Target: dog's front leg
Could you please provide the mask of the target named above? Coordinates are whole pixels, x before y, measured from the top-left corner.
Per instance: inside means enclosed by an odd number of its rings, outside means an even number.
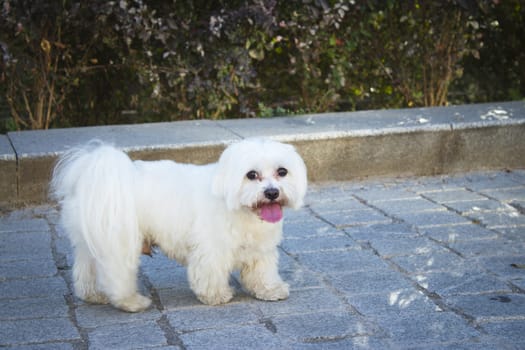
[[[217,305],[229,302],[233,296],[233,291],[229,284],[229,280],[231,271],[231,264],[220,259],[214,259],[208,254],[197,254],[192,255],[188,262],[188,279],[191,288],[201,302],[210,305]]]
[[[244,264],[241,270],[241,282],[246,289],[254,295],[257,299],[272,301],[286,299],[289,295],[289,287],[287,283],[283,282],[278,272],[278,255],[276,251],[272,254],[261,255]]]

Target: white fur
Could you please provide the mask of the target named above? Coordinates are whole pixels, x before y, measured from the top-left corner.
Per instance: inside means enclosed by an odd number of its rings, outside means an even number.
[[[258,299],[275,300],[288,298],[288,285],[282,281],[278,273],[278,254],[277,247],[282,235],[282,220],[273,224],[262,220],[261,204],[269,202],[264,193],[267,188],[279,189],[279,196],[275,201],[296,209],[302,205],[307,186],[305,164],[292,146],[268,140],[248,139],[231,145],[223,152],[218,163],[200,166],[169,161],[132,161],[125,153],[96,140],[82,147],[72,149],[61,157],[54,170],[51,188],[54,197],[61,204],[61,223],[70,237],[75,253],[73,272],[75,294],[88,302],[101,303],[111,302],[115,307],[131,312],[142,311],[152,302],[137,292],[137,276],[143,241],[154,243],[166,254],[188,267],[188,277],[191,288],[203,303],[214,305],[228,302],[234,296],[228,281],[232,271],[240,268],[242,285]],[[259,174],[257,180],[249,180],[246,175],[253,169]],[[278,168],[287,168],[287,176],[278,176]]]

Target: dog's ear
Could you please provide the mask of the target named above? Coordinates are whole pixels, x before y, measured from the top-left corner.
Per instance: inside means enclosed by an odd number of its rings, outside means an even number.
[[[287,147],[288,154],[286,158],[289,163],[290,168],[294,186],[293,190],[289,193],[291,197],[289,199],[291,200],[290,204],[292,208],[297,209],[303,206],[306,193],[308,185],[307,174],[307,169],[305,164],[302,158],[298,153],[294,147],[290,145],[283,145]]]
[[[225,189],[224,190],[225,183],[224,185],[226,174],[226,169],[225,169],[223,156],[221,156],[221,157],[215,166],[215,171],[213,175],[212,181],[212,185],[211,190],[213,195],[219,197],[224,197]]]
[[[238,209],[240,206],[238,199],[242,178],[239,179],[238,170],[234,161],[235,144],[226,148],[222,154],[216,166],[215,172],[212,179],[212,186],[211,190],[213,195],[224,199],[227,207],[230,210]]]

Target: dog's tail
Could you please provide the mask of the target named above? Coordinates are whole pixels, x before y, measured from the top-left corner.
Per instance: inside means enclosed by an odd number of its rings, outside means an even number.
[[[135,189],[136,169],[131,160],[125,153],[99,141],[92,141],[86,145],[70,149],[60,157],[54,169],[50,187],[51,197],[60,203],[62,212],[61,222],[71,239],[74,245],[85,243],[93,257],[97,259],[105,256],[122,254],[120,261],[125,261],[135,267],[142,244],[139,232],[134,193]]]

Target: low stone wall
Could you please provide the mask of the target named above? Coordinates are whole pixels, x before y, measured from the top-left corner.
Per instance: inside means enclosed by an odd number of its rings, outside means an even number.
[[[132,158],[150,160],[164,159],[201,164],[216,161],[226,145],[246,137],[266,137],[294,144],[306,162],[310,181],[348,180],[374,176],[430,175],[486,169],[525,168],[525,101],[508,102],[429,108],[367,111],[320,114],[273,118],[212,121],[208,120],[145,124],[13,132],[0,136],[0,206],[13,206],[47,201],[47,190],[52,168],[58,156],[70,147],[96,138],[111,143],[129,153]]]

